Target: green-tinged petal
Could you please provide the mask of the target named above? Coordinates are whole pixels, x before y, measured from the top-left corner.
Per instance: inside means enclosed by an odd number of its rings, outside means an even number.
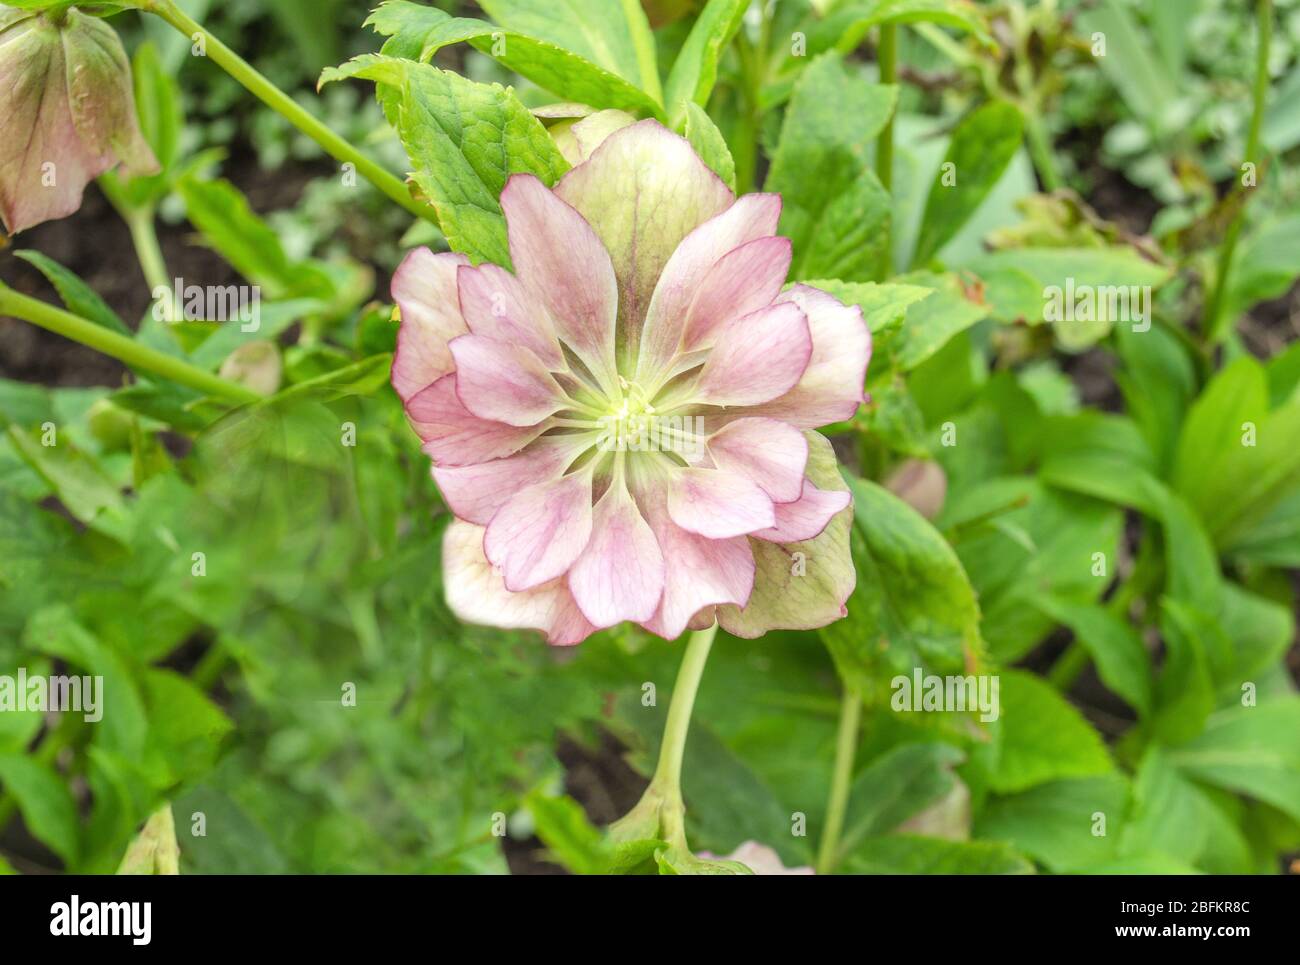
[[[556,193],[585,217],[609,251],[619,283],[618,345],[619,370],[630,371],[651,296],[664,266],[682,239],[695,227],[725,210],[735,200],[731,191],[697,156],[687,140],[650,119],[626,127],[610,135],[587,161],[567,173],[556,186]]]
[[[815,629],[841,618],[846,614],[845,604],[857,581],[850,550],[852,504],[834,516],[817,538],[793,543],[773,543],[750,538],[756,569],[753,593],[744,609],[729,604],[717,608],[719,624],[731,634],[752,639],[774,629]],[[809,445],[806,475],[822,491],[848,491],[838,471],[835,455],[828,441],[817,432],[805,432]]]

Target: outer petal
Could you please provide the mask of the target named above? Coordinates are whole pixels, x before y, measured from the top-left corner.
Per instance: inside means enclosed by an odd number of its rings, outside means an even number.
[[[683,529],[711,539],[723,539],[742,535],[775,526],[775,517],[772,501],[758,485],[743,475],[716,469],[686,468],[673,470],[666,486],[667,508],[673,521]]]
[[[623,483],[613,483],[595,506],[591,540],[568,574],[569,587],[585,616],[597,627],[607,627],[624,620],[642,621],[650,619],[658,608],[664,588],[664,560],[657,541]]]
[[[531,628],[543,631],[551,644],[568,645],[579,643],[596,630],[583,616],[563,580],[555,580],[531,590],[517,593],[506,590],[500,573],[488,561],[482,552],[484,528],[454,519],[444,536],[443,553],[443,574],[448,604],[457,617],[468,622],[508,628]]]
[[[653,120],[645,120],[624,128],[609,136],[586,162],[569,171],[556,186],[556,193],[580,212],[600,238],[609,253],[618,282],[618,353],[623,360],[633,360],[640,343],[642,329],[653,291],[672,253],[691,230],[728,208],[735,200],[730,190],[697,156],[687,141]]]
[[[702,281],[687,314],[682,345],[684,351],[690,352],[704,347],[733,320],[766,307],[779,295],[789,269],[791,258],[791,244],[789,238],[769,237],[751,242],[733,250],[718,260]]]
[[[159,166],[138,128],[129,62],[114,29],[99,19],[72,7],[63,11],[61,28],[41,13],[0,7],[0,116],[7,128],[0,142],[0,217],[11,235],[48,219],[67,216],[79,208],[85,184],[119,163],[131,174],[156,174]]]
[[[497,510],[515,494],[528,486],[550,479],[558,479],[586,443],[576,443],[573,436],[545,436],[514,455],[474,465],[434,467],[433,475],[446,502],[456,516],[475,524],[486,526]]]
[[[460,312],[456,281],[458,267],[469,264],[466,256],[454,253],[435,254],[427,248],[417,248],[407,254],[392,277],[391,292],[400,312],[401,320],[391,375],[392,385],[404,402],[451,371],[454,365],[448,346],[450,340],[468,331]]]
[[[668,639],[679,637],[700,610],[724,603],[744,606],[750,596],[754,578],[754,560],[749,540],[744,537],[712,540],[687,531],[676,525],[669,516],[662,493],[650,492],[642,495],[641,504],[662,552],[665,565],[665,585],[659,608],[651,619],[641,624],[647,629]]]
[[[752,533],[755,538],[781,543],[788,543],[814,539],[823,531],[834,516],[849,505],[852,496],[846,491],[823,491],[805,479],[801,497],[794,502],[782,503],[775,506],[776,523],[774,527]]]
[[[540,360],[526,348],[482,336],[469,334],[454,339],[448,344],[456,365],[457,393],[467,409],[479,417],[522,427],[536,424],[567,405],[561,389]]]
[[[741,418],[730,423],[710,437],[707,444],[709,452],[718,468],[745,475],[760,486],[776,504],[798,500],[803,490],[805,469],[808,453],[808,443],[800,431],[776,420],[763,418]],[[778,507],[777,518],[779,523],[781,513]]]
[[[656,284],[646,317],[637,369],[637,379],[650,381],[669,366],[682,338],[686,316],[703,280],[720,258],[743,245],[775,235],[781,210],[781,196],[773,194],[750,194],[739,198],[732,206],[692,230],[674,250]]]
[[[782,303],[735,320],[720,334],[702,369],[692,401],[724,406],[752,406],[778,398],[795,386],[808,366],[812,351],[812,342],[807,321],[796,305]]]
[[[618,286],[608,252],[584,217],[534,176],[519,173],[508,180],[499,200],[507,221],[510,254],[518,276],[533,303],[545,308],[561,340],[610,388],[617,384],[614,362],[614,339],[618,302]]]
[[[413,428],[424,442],[424,450],[439,466],[461,466],[477,464],[512,454],[525,446],[548,428],[546,423],[528,427],[517,427],[479,418],[468,411],[461,402],[456,392],[456,377],[454,373],[445,376],[410,399],[405,409]]]
[[[815,629],[841,618],[847,612],[844,605],[857,582],[849,545],[853,509],[847,507],[835,516],[816,539],[790,543],[774,543],[751,538],[749,542],[756,561],[755,588],[746,606],[720,606],[717,611],[719,624],[730,633],[747,638],[755,638],[773,629]],[[828,440],[814,432],[808,432],[809,452],[808,477],[824,491],[838,491],[846,488],[837,468],[835,457]]]
[[[845,306],[832,296],[815,288],[797,285],[780,297],[781,302],[792,302],[800,306],[807,316],[812,335],[813,351],[806,370],[796,386],[783,396],[764,405],[753,413],[773,416],[801,428],[814,428],[852,418],[863,399],[865,374],[871,353],[871,337],[858,306]]]
[[[609,135],[636,122],[636,117],[624,111],[615,109],[608,109],[595,112],[576,120],[566,120],[549,126],[549,132],[569,165],[575,166],[586,161],[590,156]]]
[[[543,307],[530,305],[527,294],[518,279],[504,269],[489,262],[477,267],[463,266],[457,270],[457,286],[461,311],[470,333],[520,345],[528,349],[550,369],[557,372],[565,367],[563,356],[550,319]]]
[[[506,588],[514,592],[531,589],[563,575],[587,546],[592,530],[592,479],[590,473],[580,471],[558,480],[546,481],[527,487],[514,495],[494,514],[486,530],[484,548],[485,556],[502,571]]]

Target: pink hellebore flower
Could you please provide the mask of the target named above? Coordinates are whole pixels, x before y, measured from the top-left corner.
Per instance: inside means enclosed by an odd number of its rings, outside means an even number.
[[[0,7],[0,219],[11,235],[46,220],[63,217],[79,209],[85,183],[120,164],[131,174],[156,174],[159,165],[140,132],[137,121],[129,61],[114,30],[102,20],[71,7],[47,12]]]
[[[578,643],[596,630],[630,620],[668,639],[717,621],[731,633],[753,638],[773,628],[813,629],[839,618],[856,579],[848,549],[850,498],[827,440],[812,429],[852,417],[862,399],[871,340],[859,310],[805,285],[782,291],[791,258],[790,240],[776,236],[780,196],[758,193],[737,199],[692,151],[687,141],[649,119],[617,130],[550,189],[532,175],[513,175],[501,194],[514,273],[489,263],[473,268],[462,255],[415,250],[402,262],[391,287],[402,316],[392,380],[434,466],[433,475],[455,517],[444,539],[444,573],[449,606],[467,622],[541,629],[555,645]]]

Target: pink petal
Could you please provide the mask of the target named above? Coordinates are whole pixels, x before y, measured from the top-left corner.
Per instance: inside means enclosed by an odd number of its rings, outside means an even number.
[[[637,379],[651,381],[668,366],[679,348],[688,311],[700,288],[701,283],[720,258],[743,245],[775,235],[781,210],[781,196],[773,194],[751,194],[742,197],[727,209],[692,230],[673,251],[655,287],[647,313],[637,370]]]
[[[695,153],[688,141],[653,120],[644,120],[612,133],[593,153],[590,158],[567,173],[556,186],[556,193],[580,212],[605,245],[618,280],[618,354],[626,362],[635,358],[652,293],[675,249],[694,228],[732,206],[735,196]],[[725,250],[713,250],[712,260]]]
[[[858,306],[845,306],[832,296],[815,288],[798,284],[780,297],[779,302],[797,304],[806,314],[812,338],[812,354],[805,372],[796,386],[783,396],[763,405],[752,413],[772,416],[800,428],[815,428],[852,418],[863,399],[865,374],[871,354],[871,337]]]
[[[642,500],[642,505],[663,555],[665,570],[665,581],[661,602],[653,617],[642,624],[645,628],[668,639],[676,639],[688,626],[698,628],[693,620],[703,613],[702,625],[712,624],[712,606],[731,603],[743,607],[749,599],[754,580],[755,566],[749,540],[744,537],[715,540],[694,534],[676,525],[669,516],[662,494],[651,494]]]
[[[518,278],[528,293],[531,303],[545,308],[556,328],[557,334],[608,388],[615,387],[614,339],[618,300],[617,282],[608,252],[584,217],[532,175],[516,174],[509,178],[499,200],[507,221],[510,252]]]
[[[664,561],[657,540],[621,481],[615,481],[595,506],[591,540],[568,574],[569,587],[584,615],[597,627],[607,627],[624,620],[641,621],[650,619],[659,605],[664,585]]]
[[[735,320],[722,331],[700,374],[698,385],[693,397],[694,401],[723,406],[747,406],[760,404],[779,397],[794,387],[807,368],[812,351],[812,342],[808,322],[795,304],[781,303]]]
[[[525,446],[549,427],[545,424],[522,428],[479,418],[467,410],[461,402],[456,391],[456,377],[454,373],[443,377],[408,400],[406,411],[413,428],[425,444],[422,449],[440,466],[460,466],[477,464],[512,454]]]
[[[563,575],[583,551],[589,540],[592,528],[592,479],[590,471],[578,471],[559,480],[545,481],[528,487],[515,494],[494,514],[486,530],[484,552],[488,559],[502,570],[506,588],[515,592],[530,589]]]
[[[524,592],[512,592],[506,589],[501,574],[488,562],[483,552],[484,528],[453,519],[444,537],[443,550],[443,574],[448,605],[457,617],[467,622],[506,628],[529,628],[543,631],[552,645],[570,645],[578,643],[597,630],[584,617],[563,580],[558,579]]]
[[[813,539],[821,533],[835,515],[849,505],[851,498],[850,493],[845,491],[822,491],[809,481],[804,480],[801,498],[793,502],[781,503],[775,506],[776,525],[769,529],[756,531],[750,534],[756,538],[779,543],[789,543]]]
[[[772,501],[757,484],[740,474],[716,469],[684,468],[672,471],[666,490],[668,512],[677,526],[714,540],[744,535],[776,525]]]
[[[708,440],[708,450],[719,469],[744,475],[760,486],[775,503],[786,503],[799,499],[804,483],[804,472],[808,454],[808,443],[800,431],[775,419],[757,418],[740,418],[726,425]],[[777,521],[781,518],[778,506]]]
[[[567,405],[559,386],[538,357],[524,347],[477,335],[462,335],[448,343],[456,365],[457,393],[466,408],[479,417],[522,427],[536,424]]]
[[[461,312],[471,333],[523,346],[531,351],[553,372],[564,368],[563,356],[551,322],[544,308],[530,305],[524,288],[515,276],[495,264],[487,263],[477,267],[463,266],[456,271]]]
[[[469,264],[464,255],[452,253],[435,254],[427,248],[417,248],[407,254],[393,275],[391,293],[399,309],[401,318],[391,376],[392,385],[404,402],[451,371],[454,366],[447,344],[450,340],[468,331],[460,312],[456,281],[457,267]]]
[[[448,506],[457,517],[473,523],[486,526],[496,511],[517,492],[533,484],[559,477],[587,443],[566,435],[558,436],[544,436],[514,455],[474,465],[460,466],[441,466],[433,468],[433,476]]]
[[[735,319],[768,306],[781,292],[791,262],[791,241],[783,236],[758,239],[735,249],[722,257],[702,280],[686,317],[682,348],[687,353],[709,345],[715,335]]]

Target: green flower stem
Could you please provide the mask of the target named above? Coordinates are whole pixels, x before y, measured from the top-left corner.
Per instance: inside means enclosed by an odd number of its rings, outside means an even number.
[[[659,77],[653,39],[653,35],[644,30],[632,29],[632,35],[642,89],[658,103],[663,104],[663,93]],[[639,19],[644,21],[645,13],[641,8],[639,0],[622,0],[625,18],[629,24],[635,24]]]
[[[880,26],[877,58],[880,74],[880,84],[895,84],[897,79],[897,25],[891,23]],[[877,137],[876,154],[876,170],[879,181],[887,193],[891,193],[894,150],[894,112],[891,113]],[[893,257],[891,231],[887,224],[878,273],[880,281],[892,275]]]
[[[819,848],[816,871],[819,875],[832,873],[838,858],[839,843],[846,812],[861,720],[862,699],[847,686],[842,695],[833,774],[825,825]]]
[[[717,629],[716,624],[706,629],[693,632],[688,641],[672,694],[657,767],[651,782],[663,788],[676,789],[680,798],[680,783],[684,752],[691,716],[699,685]]]
[[[1248,133],[1244,160],[1258,165],[1262,122],[1269,82],[1268,66],[1272,31],[1272,0],[1257,0],[1257,54],[1253,93],[1253,111]],[[1243,227],[1244,209],[1243,205],[1238,208],[1221,247],[1213,290],[1207,303],[1202,323],[1202,329],[1210,346],[1222,339],[1225,320],[1222,316],[1223,300],[1235,250]],[[1243,190],[1239,183],[1237,190]]]
[[[128,337],[73,314],[16,292],[0,283],[0,314],[19,318],[85,345],[135,368],[158,375],[206,394],[241,404],[259,401],[263,397],[243,386],[222,379],[183,360],[143,345]]]
[[[436,215],[432,208],[414,199],[403,181],[360,153],[353,145],[332,131],[299,105],[218,39],[178,8],[172,0],[140,0],[140,8],[156,15],[190,39],[202,36],[208,57],[264,103],[284,117],[300,131],[313,139],[331,156],[341,162],[352,163],[358,172],[391,199],[412,214],[437,224]]]
[[[1021,106],[1027,146],[1035,168],[1046,192],[1053,192],[1062,187],[1063,182],[1057,167],[1050,138],[1047,133],[1037,104],[1022,100]]]
[[[877,55],[881,84],[895,84],[897,79],[897,25],[890,23],[881,25]],[[878,179],[888,192],[892,185],[894,117],[892,112],[877,138],[876,168]]]
[[[685,808],[681,788],[681,776],[686,741],[694,703],[703,672],[717,629],[716,624],[706,629],[693,632],[689,638],[672,693],[657,765],[649,785],[637,805],[626,815],[610,827],[611,838],[619,843],[657,838],[689,855],[684,822]]]
[[[134,210],[124,216],[141,268],[151,292],[161,288],[170,291],[173,283],[164,258],[155,229],[154,210],[152,206]]]

